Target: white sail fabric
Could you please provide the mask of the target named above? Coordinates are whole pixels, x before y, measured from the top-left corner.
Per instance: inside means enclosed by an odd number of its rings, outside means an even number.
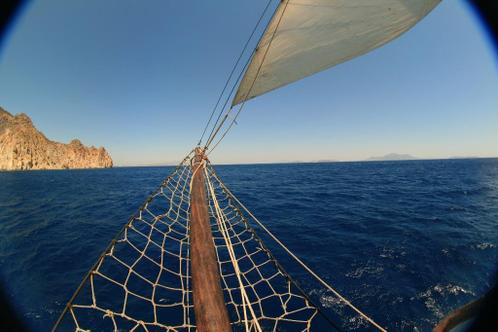
[[[437,5],[441,0],[283,0],[278,7],[261,40],[240,85],[232,105],[234,105],[358,56],[376,48],[395,38],[413,26]]]

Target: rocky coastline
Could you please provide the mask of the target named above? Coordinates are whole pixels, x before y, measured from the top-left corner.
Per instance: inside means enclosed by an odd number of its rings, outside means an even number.
[[[77,139],[72,140],[69,144],[61,143],[49,140],[45,135],[36,129],[31,120],[26,114],[22,113],[13,115],[0,107],[0,171],[23,170],[62,169],[101,168],[109,168],[113,166],[113,162],[108,152],[103,147],[97,148],[92,146],[88,147],[84,145]]]

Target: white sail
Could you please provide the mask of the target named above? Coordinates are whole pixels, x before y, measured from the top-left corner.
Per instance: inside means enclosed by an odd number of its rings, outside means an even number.
[[[413,26],[437,5],[441,0],[283,0],[277,9],[262,38],[243,78],[233,102],[234,105],[353,58],[376,48],[395,38]]]

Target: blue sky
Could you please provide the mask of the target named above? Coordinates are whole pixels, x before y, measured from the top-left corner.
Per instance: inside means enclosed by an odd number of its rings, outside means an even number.
[[[117,165],[145,165],[179,161],[195,144],[232,66],[265,5],[267,0],[243,0],[189,1],[159,0],[146,2],[127,0],[49,0],[30,3],[17,21],[0,53],[0,105],[12,113],[26,112],[49,139],[65,142],[77,137],[88,145],[105,146]],[[492,45],[477,18],[464,1],[446,0],[410,31],[380,49],[250,101],[245,106],[237,124],[211,157],[214,162],[250,162],[334,160],[358,160],[394,152],[429,158],[460,156],[498,156],[498,70]]]

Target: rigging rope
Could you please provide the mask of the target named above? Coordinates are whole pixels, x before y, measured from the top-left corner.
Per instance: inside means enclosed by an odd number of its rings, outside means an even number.
[[[289,1],[287,1],[284,6],[281,14],[277,22],[275,29],[272,34],[269,41],[268,45],[264,53],[260,64],[256,72],[256,74],[246,95],[243,101],[236,114],[232,120],[229,125],[220,138],[213,147],[208,154],[209,155],[218,146],[228,133],[232,127],[245,105],[247,98],[250,94],[258,77],[272,43],[286,10],[289,3]],[[213,135],[208,142],[205,147],[207,149],[214,139]],[[216,131],[216,134],[221,128],[224,122],[224,120]],[[225,121],[232,108],[231,107],[224,119]],[[276,8],[275,15],[279,7]]]
[[[206,132],[209,126],[217,108],[223,96],[236,69],[256,31],[266,13],[270,6],[273,0],[269,0],[252,31],[243,48],[231,71],[221,92],[215,105],[205,126],[201,136],[197,145],[200,146]],[[214,129],[218,123],[219,120],[235,88],[250,60],[254,51],[253,50],[237,79],[234,83],[228,96],[227,97],[225,102],[219,113],[212,130],[210,136],[212,135]]]
[[[223,188],[237,204],[241,206],[246,213],[278,244],[298,263],[326,288],[330,291],[348,306],[365,319],[380,331],[387,332],[385,329],[364,313],[345,298],[337,291],[325,281],[310,268],[298,257],[289,249],[254,216],[247,208],[243,203],[239,201],[227,187],[218,179]],[[214,176],[217,177],[216,173]]]
[[[229,252],[231,261],[233,265],[238,282],[241,294],[243,311],[244,315],[244,319],[246,331],[250,330],[248,323],[246,306],[248,307],[252,318],[251,320],[255,327],[258,332],[262,332],[261,326],[259,325],[256,314],[255,314],[246,291],[245,292],[245,287],[241,277],[241,272],[235,254],[233,245],[228,232],[226,217],[221,209],[219,204],[209,175],[205,167],[206,162],[207,161],[203,160],[204,166],[204,170],[211,198],[214,205],[217,217],[217,222],[225,241],[227,248]]]

